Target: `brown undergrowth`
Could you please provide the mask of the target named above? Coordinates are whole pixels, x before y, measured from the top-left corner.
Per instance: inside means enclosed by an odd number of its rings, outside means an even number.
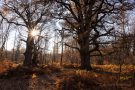
[[[1,63],[0,70],[0,90],[9,90],[10,87],[10,90],[134,90],[134,84],[132,81],[134,76],[123,76],[119,77],[118,71],[118,67],[116,66],[103,66],[93,66],[93,70],[92,71],[80,70],[78,65],[63,65],[63,67],[60,67],[56,65],[44,65],[37,67],[25,67],[21,66],[9,61],[5,61]],[[127,72],[126,66],[122,69],[125,70],[123,74],[127,73],[128,74],[130,72]],[[129,65],[129,68],[127,65],[128,69],[131,69]],[[120,83],[119,81],[120,78]]]
[[[6,71],[17,67],[19,65],[14,63],[10,60],[2,60],[4,61],[0,61],[0,73],[6,72]]]
[[[91,71],[80,70],[79,68],[74,66],[75,65],[67,65],[63,67],[67,70],[67,71],[63,73],[63,75],[61,79],[57,81],[57,89],[60,90],[133,90],[135,89],[134,86],[135,84],[131,81],[134,81],[134,77],[132,76],[131,71],[133,71],[132,67],[127,65],[128,66],[124,66],[123,69],[122,76],[118,76],[121,75],[118,73],[119,67],[120,66],[112,65],[102,65],[98,66],[94,65],[93,68],[93,70]]]

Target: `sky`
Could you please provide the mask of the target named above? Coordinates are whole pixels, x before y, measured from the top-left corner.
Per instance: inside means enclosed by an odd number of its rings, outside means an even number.
[[[7,50],[12,50],[14,46],[15,32],[16,31],[12,31],[9,36],[9,38],[7,44]],[[49,47],[50,51],[52,51],[53,43],[54,38],[53,37],[50,41],[50,49]],[[51,27],[55,27],[59,29],[61,29],[61,27],[58,21],[56,24],[55,22],[55,26],[52,25]],[[130,12],[133,14],[130,14],[130,18],[131,20],[134,16],[135,18],[134,14],[135,16],[135,12]],[[0,7],[2,4],[2,0],[0,0]],[[25,46],[24,42],[22,47],[26,47]],[[51,28],[53,29],[55,28]],[[132,1],[133,0],[131,0],[131,1]],[[24,34],[25,34],[25,33],[24,32]]]
[[[51,38],[50,37],[49,43],[48,52],[52,52],[53,51],[54,41],[55,39],[53,38],[54,34],[54,31],[53,30],[57,28],[57,29],[61,29],[61,27],[59,23],[60,22],[54,23],[52,24],[50,23],[49,27],[45,29],[49,30],[50,33],[49,34]],[[11,51],[14,47],[14,41],[18,41],[16,40],[15,39],[15,31],[17,30],[12,30],[10,33],[7,43],[7,50]],[[25,48],[25,43],[23,42],[22,41],[21,48]],[[27,33],[23,32],[22,34],[26,36],[27,36]],[[23,30],[22,27],[21,30]],[[17,37],[17,34],[16,35]],[[56,42],[57,41],[55,41],[55,42]]]
[[[7,50],[12,50],[14,47],[15,33],[15,29],[13,32],[13,29],[10,33],[9,38],[7,42]],[[54,43],[54,38],[51,38],[49,44],[49,52],[52,52],[53,47]],[[51,27],[57,27],[55,28],[61,29],[62,28],[59,23],[58,21],[55,25],[57,26],[51,25]],[[23,41],[22,46],[22,48],[25,48],[25,43]],[[131,15],[130,13],[130,18],[133,17],[132,13]],[[26,33],[23,33],[23,35],[27,36]],[[52,34],[51,37],[53,37],[53,32],[50,33]],[[51,29],[53,30],[54,28]]]

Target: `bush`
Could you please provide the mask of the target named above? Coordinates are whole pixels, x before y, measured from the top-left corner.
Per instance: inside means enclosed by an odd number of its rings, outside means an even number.
[[[3,60],[5,61],[1,61],[0,64],[0,73],[6,72],[8,70],[17,66],[17,65],[10,60]]]

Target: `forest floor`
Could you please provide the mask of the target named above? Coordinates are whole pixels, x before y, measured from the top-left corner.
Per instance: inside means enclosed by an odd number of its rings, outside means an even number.
[[[93,65],[93,70],[91,71],[80,70],[77,66],[78,65],[68,65],[66,64],[62,66],[64,67],[60,67],[56,65],[49,65],[51,66],[44,65],[39,67],[33,68],[31,68],[23,67],[8,61],[5,61],[0,64],[0,90],[135,90],[135,74],[134,67],[131,65],[123,65],[121,75],[119,72],[119,66],[115,65]]]

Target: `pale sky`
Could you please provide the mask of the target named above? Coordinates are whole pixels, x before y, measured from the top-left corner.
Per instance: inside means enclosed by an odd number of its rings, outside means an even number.
[[[52,52],[53,49],[53,46],[54,46],[54,38],[53,37],[54,37],[54,33],[53,32],[53,30],[57,28],[57,29],[61,29],[61,26],[59,25],[59,22],[56,23],[53,23],[52,25],[49,25],[49,27],[47,28],[49,30],[50,34],[49,34],[51,38],[50,38],[50,41],[49,41],[49,47],[48,50],[49,50],[48,52]],[[7,50],[12,50],[14,46],[14,40],[15,40],[15,30],[14,31],[11,31],[11,33],[10,34],[7,42]],[[22,46],[20,46],[24,48],[25,47],[25,43],[24,42],[22,42]],[[27,33],[24,32],[23,35],[27,36]],[[23,30],[22,28],[21,29]],[[54,25],[54,24],[56,24]],[[51,23],[50,24],[51,24]],[[17,35],[16,36],[17,36]]]
[[[7,44],[7,50],[12,50],[14,46],[14,41],[15,33],[16,32],[12,31],[9,36],[9,38]],[[54,25],[50,25],[49,29],[53,29],[56,28],[61,29],[62,28],[59,23],[58,21],[57,23],[54,24],[56,25],[52,24]],[[132,11],[129,17],[130,21],[131,20],[135,19],[135,12]],[[53,44],[53,42],[54,38],[51,38],[50,42],[50,46],[49,44],[50,48],[48,49],[52,50]],[[2,0],[0,0],[0,7],[1,5]],[[23,47],[25,47],[24,44],[23,42]],[[133,17],[134,17],[134,18],[133,19]],[[52,33],[53,33],[53,32],[52,31]],[[52,34],[52,36],[53,36],[53,35]]]

